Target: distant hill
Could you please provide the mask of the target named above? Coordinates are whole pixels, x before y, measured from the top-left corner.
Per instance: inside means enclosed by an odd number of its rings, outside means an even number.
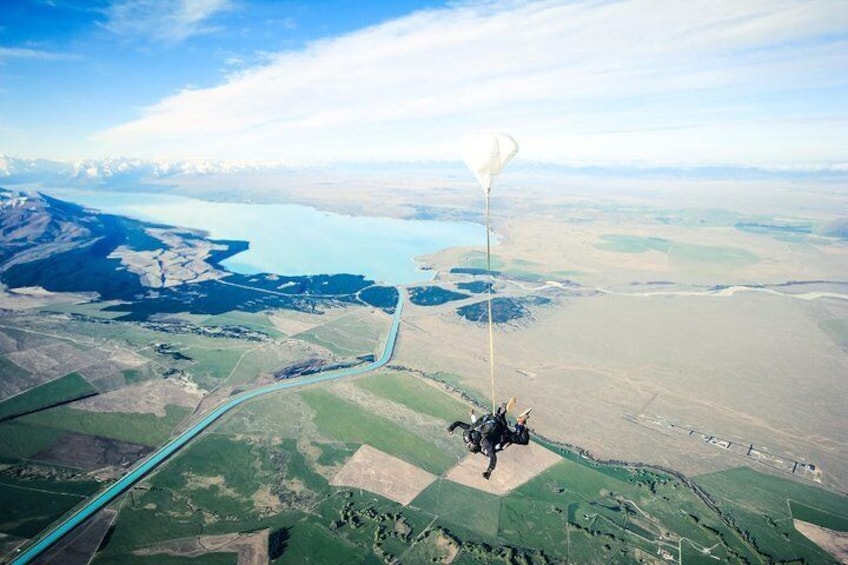
[[[158,160],[127,158],[86,159],[73,162],[64,162],[41,159],[27,159],[0,154],[0,181],[7,186],[23,184],[102,187],[112,190],[135,190],[156,191],[167,190],[169,182],[176,185],[204,176],[232,176],[269,173],[296,172],[311,168],[296,164],[280,162],[259,162],[230,159],[170,160]],[[621,164],[597,165],[573,165],[527,161],[511,165],[511,176],[518,178],[523,176],[538,179],[553,176],[586,176],[600,178],[613,178],[746,180],[757,179],[790,179],[845,180],[848,176],[848,168],[844,164],[818,168],[770,169],[748,166],[646,166]],[[405,178],[435,172],[440,179],[466,173],[459,159],[418,163],[388,162],[350,163],[319,167],[311,171],[344,171],[344,178],[349,180],[368,173],[395,174]]]
[[[319,311],[321,306],[339,302],[362,303],[392,311],[397,299],[396,288],[378,286],[360,275],[332,274],[309,276],[282,276],[274,274],[244,275],[230,272],[219,263],[248,247],[247,241],[209,240],[204,232],[148,223],[98,212],[43,195],[0,189],[0,281],[10,288],[39,287],[56,292],[97,292],[102,300],[118,300],[124,303],[108,309],[127,313],[121,318],[129,320],[145,320],[154,314],[184,312],[215,315],[235,309],[254,312],[275,308]]]
[[[0,270],[4,270],[16,263],[24,262],[53,254],[80,244],[94,237],[99,223],[95,216],[76,205],[56,200],[45,196],[28,194],[0,189]]]

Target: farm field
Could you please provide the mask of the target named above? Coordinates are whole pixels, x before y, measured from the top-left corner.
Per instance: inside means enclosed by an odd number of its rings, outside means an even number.
[[[488,563],[522,559],[532,562],[564,560],[589,563],[659,561],[664,551],[676,560],[705,558],[727,562],[771,560],[804,557],[810,562],[826,562],[828,555],[792,529],[787,496],[806,519],[848,516],[848,502],[822,490],[762,474],[745,468],[694,478],[709,498],[705,499],[679,477],[657,469],[597,463],[551,445],[542,445],[558,457],[557,463],[499,496],[448,480],[445,473],[467,457],[482,470],[486,458],[465,453],[458,438],[448,436],[444,430],[451,418],[466,415],[469,407],[441,385],[404,372],[384,371],[345,382],[276,394],[253,401],[231,413],[114,505],[119,514],[108,540],[95,557],[94,563],[152,563],[169,547],[166,562],[182,563],[190,556],[173,554],[174,539],[267,532],[268,539],[284,531],[285,547],[271,562],[297,563],[320,554],[330,563],[453,559],[454,563]],[[385,497],[362,476],[357,488],[331,484],[363,445],[392,456],[383,464],[391,466],[393,458],[434,473],[435,480],[404,504]],[[513,445],[500,455],[504,465],[523,447]],[[221,563],[235,554],[209,552],[207,556]],[[442,452],[443,439],[453,440],[455,449]],[[389,471],[386,476],[402,482],[405,476]],[[416,413],[418,419],[405,426],[400,423]],[[440,432],[429,431],[429,421],[437,422]],[[833,518],[824,521],[831,527],[839,524]]]
[[[304,341],[286,338],[265,316],[239,312],[213,317],[180,317],[169,322],[115,323],[107,316],[99,317],[95,305],[50,305],[34,310],[9,311],[0,326],[0,370],[6,396],[0,398],[0,493],[3,507],[12,509],[4,515],[0,530],[7,537],[3,547],[13,547],[38,532],[169,439],[208,398],[211,404],[237,387],[246,388],[273,381],[273,371],[310,357],[335,359],[329,351]],[[268,337],[253,340],[202,334],[202,326],[251,328]],[[383,338],[385,317],[376,316],[370,338],[359,337],[359,342],[372,351]],[[334,317],[317,318],[314,331],[321,331],[321,324],[332,323]],[[153,562],[153,556],[131,556],[141,561]],[[172,556],[165,558],[180,561],[189,557]]]

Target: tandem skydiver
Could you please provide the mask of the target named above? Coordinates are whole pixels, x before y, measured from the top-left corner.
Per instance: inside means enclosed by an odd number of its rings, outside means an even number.
[[[511,444],[527,445],[529,441],[529,432],[526,427],[526,421],[529,410],[521,414],[518,418],[514,428],[510,428],[506,419],[507,405],[503,404],[497,409],[495,414],[487,414],[477,419],[473,411],[471,415],[471,425],[461,421],[453,422],[447,429],[451,435],[456,428],[463,429],[463,439],[469,451],[473,453],[481,452],[489,458],[489,464],[482,476],[488,480],[497,464],[497,457],[496,453]]]

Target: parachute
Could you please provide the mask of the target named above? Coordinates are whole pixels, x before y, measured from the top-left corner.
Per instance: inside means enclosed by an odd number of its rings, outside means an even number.
[[[485,194],[487,269],[489,276],[489,281],[487,297],[490,372],[492,405],[492,410],[494,414],[496,402],[494,368],[494,348],[491,291],[492,293],[493,279],[491,272],[490,211],[490,196],[493,183],[504,167],[518,153],[518,144],[509,134],[494,132],[479,132],[467,135],[462,144],[462,156],[465,163],[475,176],[483,189]]]
[[[491,192],[492,185],[495,179],[506,165],[518,152],[518,144],[509,134],[493,132],[481,132],[468,135],[464,140],[462,146],[462,156],[465,163],[475,176],[487,195]]]

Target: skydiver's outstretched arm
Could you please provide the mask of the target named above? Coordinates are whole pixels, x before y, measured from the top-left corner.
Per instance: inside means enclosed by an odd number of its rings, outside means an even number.
[[[454,421],[448,428],[448,432],[452,434],[454,430],[458,427],[465,431],[469,430],[472,426],[464,422],[458,421]]]

